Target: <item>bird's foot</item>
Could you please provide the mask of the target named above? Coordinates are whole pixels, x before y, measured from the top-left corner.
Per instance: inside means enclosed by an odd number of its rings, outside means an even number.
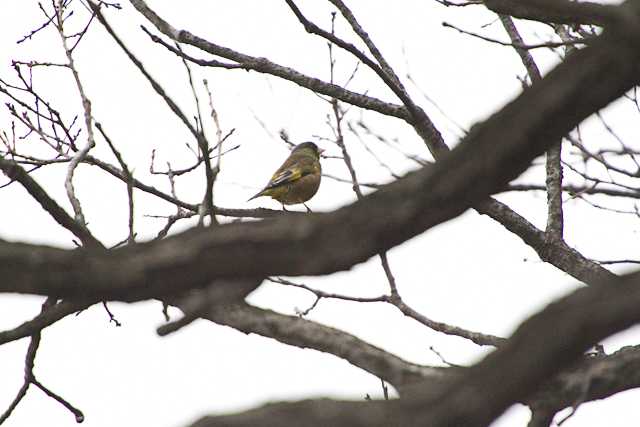
[[[307,210],[308,213],[312,213],[312,211],[304,202],[303,204]]]

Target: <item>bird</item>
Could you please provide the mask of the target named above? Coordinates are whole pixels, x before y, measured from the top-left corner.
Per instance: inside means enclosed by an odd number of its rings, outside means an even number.
[[[320,185],[321,177],[321,172],[320,155],[325,151],[312,142],[305,142],[296,145],[289,156],[273,175],[268,183],[263,189],[248,200],[249,201],[262,196],[268,196],[276,200],[282,204],[283,210],[287,211],[284,205],[303,204],[309,213],[311,211],[305,202],[311,199],[316,193]]]

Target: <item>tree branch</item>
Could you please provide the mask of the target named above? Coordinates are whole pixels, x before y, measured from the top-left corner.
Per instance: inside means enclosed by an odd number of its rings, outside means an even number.
[[[603,195],[617,197],[621,197],[637,199],[640,198],[640,192],[636,192],[625,190],[619,190],[615,189],[598,187],[594,185],[590,186],[579,186],[567,184],[563,186],[562,190],[573,195],[580,194],[599,195]],[[546,186],[535,184],[509,184],[504,190],[504,192],[517,191],[546,191]]]
[[[582,288],[552,304],[523,323],[506,344],[449,382],[433,384],[427,381],[413,387],[415,392],[400,400],[386,402],[354,403],[323,401],[311,401],[271,405],[234,416],[206,417],[193,425],[200,427],[228,426],[248,426],[260,415],[276,426],[297,425],[298,419],[294,418],[302,408],[306,409],[305,425],[345,427],[402,425],[407,427],[428,425],[432,427],[456,425],[461,427],[468,426],[487,425],[515,402],[527,399],[545,380],[577,360],[593,344],[640,321],[640,314],[637,309],[640,299],[639,272],[597,286]],[[320,407],[324,408],[321,413],[315,410]]]
[[[241,303],[226,307],[214,307],[200,316],[221,325],[229,326],[247,334],[252,333],[271,338],[283,343],[301,348],[309,348],[336,356],[392,384],[398,389],[428,378],[434,381],[447,377],[447,368],[438,368],[422,366],[408,362],[396,356],[370,344],[348,333],[296,316],[289,316]]]
[[[84,224],[80,224],[74,219],[48,195],[45,191],[22,167],[13,161],[0,157],[0,169],[11,179],[20,183],[25,189],[56,222],[76,236],[86,247],[99,248],[103,247],[102,243],[95,238]]]
[[[525,1],[515,0],[485,0],[484,3],[488,8],[496,13],[512,16],[518,18],[538,21],[546,23],[551,22],[565,24],[593,24],[602,26],[615,20],[617,11],[615,6],[605,5],[592,2],[577,2],[554,0],[529,0]]]
[[[405,107],[387,103],[350,92],[335,85],[305,76],[292,69],[275,64],[264,58],[251,57],[212,43],[193,35],[187,31],[175,29],[151,10],[143,0],[131,0],[132,4],[161,32],[176,41],[190,44],[206,52],[239,62],[246,69],[251,69],[276,76],[293,82],[303,87],[360,107],[403,119],[412,125],[425,142],[434,157],[439,158],[445,155],[449,150],[442,137],[427,115],[408,98],[408,102],[415,107],[410,111]],[[505,205],[492,199],[476,208],[480,213],[489,215],[510,231],[515,233],[526,243],[531,245],[543,260],[552,264],[582,281],[588,283],[599,277],[610,276],[610,273],[599,265],[591,262],[579,253],[566,245],[540,245],[534,237],[540,234],[545,234]],[[345,17],[351,24],[356,32],[363,31],[352,16],[346,13]],[[618,26],[622,29],[633,29],[631,24]],[[564,261],[575,258],[579,260],[577,264]],[[373,45],[367,36],[365,43]]]
[[[31,320],[25,322],[13,329],[0,332],[0,345],[26,337],[31,336],[68,315],[85,309],[97,301],[93,302],[69,301],[64,301],[48,307]]]
[[[546,172],[547,208],[547,222],[545,230],[546,238],[551,241],[563,241],[564,219],[562,200],[562,181],[563,173],[561,160],[562,136],[549,148],[546,154],[546,162],[545,166]],[[525,49],[514,47],[521,60],[532,84],[542,80],[542,75],[531,53]],[[523,44],[523,41],[511,17],[506,15],[498,15],[507,33],[514,44]]]
[[[465,139],[441,161],[385,186],[354,204],[333,212],[278,219],[259,223],[228,224],[220,227],[213,233],[192,230],[160,242],[148,243],[99,255],[18,244],[0,244],[0,291],[108,298],[131,300],[160,296],[207,285],[214,278],[249,277],[266,277],[272,275],[318,275],[344,270],[456,216],[500,189],[528,167],[531,160],[546,150],[551,143],[577,125],[580,121],[617,98],[638,83],[638,49],[625,38],[617,38],[614,33],[595,41],[592,46],[575,53],[542,80],[484,123],[475,127]],[[557,246],[564,256],[568,248]],[[557,257],[553,246],[548,253]],[[519,125],[505,127],[504,122]]]

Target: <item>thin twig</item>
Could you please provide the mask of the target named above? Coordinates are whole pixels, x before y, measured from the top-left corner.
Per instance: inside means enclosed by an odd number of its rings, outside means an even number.
[[[68,45],[63,26],[63,15],[66,2],[63,0],[58,0],[58,4],[55,8],[56,18],[56,27],[66,54],[68,65],[72,73],[78,91],[81,99],[84,112],[85,124],[87,135],[87,142],[85,146],[77,152],[69,164],[65,184],[67,194],[74,211],[76,221],[82,226],[86,227],[86,222],[80,202],[75,193],[73,182],[73,178],[76,168],[84,159],[95,145],[92,122],[93,122],[91,102],[86,95],[76,67],[72,53]]]
[[[213,210],[213,187],[215,179],[215,173],[212,168],[209,155],[210,151],[208,139],[206,137],[204,125],[201,112],[200,103],[196,88],[194,83],[191,69],[186,59],[182,56],[180,56],[187,73],[189,85],[194,99],[194,103],[197,111],[198,133],[196,140],[200,151],[199,155],[203,160],[206,181],[205,192],[202,203],[203,209],[202,208],[198,223],[201,227],[204,223],[204,217],[208,215],[210,218],[210,224],[212,225],[217,223]],[[176,41],[176,47],[179,51],[183,51],[180,46]]]
[[[128,199],[129,219],[128,224],[129,232],[127,244],[135,244],[134,218],[133,179],[133,175],[123,158],[120,152],[116,148],[112,141],[103,129],[100,123],[96,121],[95,125],[109,146],[121,167],[126,180],[127,193]]]
[[[534,44],[526,44],[521,41],[519,42],[504,42],[500,40],[488,37],[462,29],[446,22],[442,22],[442,27],[454,29],[462,34],[471,36],[485,41],[503,46],[511,47],[524,50],[532,50],[542,48],[553,48],[588,44],[590,40],[581,38],[576,40],[570,40],[555,42],[551,41]]]

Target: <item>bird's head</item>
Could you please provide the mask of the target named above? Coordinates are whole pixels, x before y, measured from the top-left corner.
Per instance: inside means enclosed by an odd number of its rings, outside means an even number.
[[[304,142],[299,144],[293,149],[293,153],[298,153],[306,155],[311,155],[315,157],[315,158],[319,158],[324,151],[324,150],[319,148],[315,143],[311,142]]]

